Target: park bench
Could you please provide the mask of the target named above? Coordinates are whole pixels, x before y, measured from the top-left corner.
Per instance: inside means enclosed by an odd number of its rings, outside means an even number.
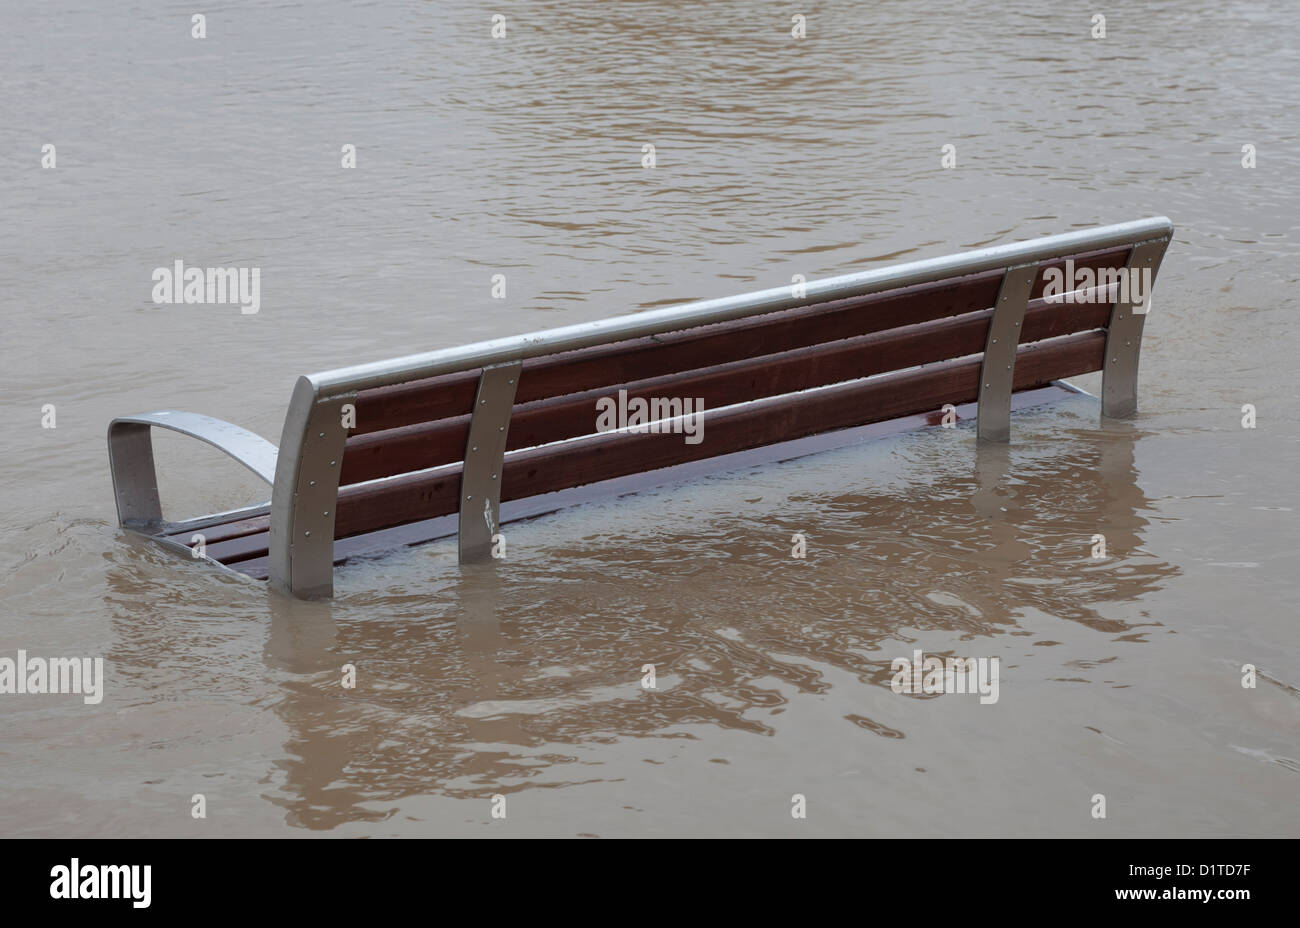
[[[300,377],[292,393],[279,447],[244,429],[206,416],[170,410],[114,419],[107,435],[120,526],[305,598],[333,595],[333,567],[351,558],[456,535],[461,563],[490,560],[501,523],[542,514],[579,501],[839,446],[891,429],[975,414],[979,441],[1008,441],[1011,407],[1044,401],[1065,388],[1060,379],[1102,370],[1101,414],[1116,419],[1134,415],[1140,343],[1150,287],[1173,232],[1169,219],[1158,217],[883,267],[843,276],[594,321]],[[162,516],[151,442],[152,428],[171,429],[218,447],[271,485],[270,501],[259,506],[175,522]],[[621,413],[648,405],[649,426]]]

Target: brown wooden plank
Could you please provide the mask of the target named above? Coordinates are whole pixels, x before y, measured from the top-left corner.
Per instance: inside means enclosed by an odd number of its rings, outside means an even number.
[[[357,435],[397,428],[416,423],[431,421],[468,412],[472,407],[480,374],[479,368],[406,383],[360,391],[355,401],[357,424],[350,434]]]
[[[259,532],[252,533],[206,545],[205,552],[207,556],[224,564],[229,564],[266,554],[268,550],[268,531],[264,529]]]
[[[465,415],[351,437],[346,441],[339,483],[345,486],[379,478],[397,475],[462,460],[465,452],[471,416]],[[516,406],[512,418],[519,413],[522,407]]]
[[[705,414],[704,442],[688,446],[681,435],[602,433],[567,445],[529,449],[505,461],[501,500],[511,500],[753,447],[926,411],[950,403],[956,405],[977,400],[981,358],[972,358],[830,387],[811,393],[782,396],[771,401],[719,411],[712,420]],[[1058,379],[1101,369],[1106,333],[1093,331],[1045,343],[1024,346],[1017,354],[1014,389],[1026,389]]]
[[[702,399],[708,409],[982,352],[992,309],[956,317],[738,361],[684,374],[671,374],[516,406],[509,429],[507,450],[517,450],[595,432],[597,400],[626,388],[629,398],[686,397]],[[349,438],[340,479],[344,485],[397,475],[462,460],[471,416],[464,416]],[[1110,315],[1110,305],[1046,303],[1040,299],[1032,302],[1024,321],[1022,343],[1105,327]]]
[[[688,446],[681,435],[605,433],[558,446],[535,448],[509,455],[504,463],[502,501],[506,501],[749,448],[938,408],[944,403],[958,404],[975,400],[981,359],[975,357],[843,384],[811,393],[790,395],[755,404],[704,413],[704,442]],[[335,537],[341,538],[457,511],[460,464],[451,464],[426,474],[412,474],[377,484],[347,487],[340,491]],[[1105,339],[1104,331],[1097,330],[1020,348],[1018,353],[1014,385],[1017,390],[1100,369]]]
[[[827,302],[653,336],[586,348],[524,361],[516,402],[522,403],[720,364],[959,315],[991,307],[1003,272],[992,271],[875,294]],[[475,370],[364,391],[357,396],[357,435],[462,415],[471,409],[479,372]],[[1128,247],[1075,255],[1075,268],[1116,268],[1127,263]],[[1045,269],[1063,266],[1063,260],[1044,262],[1030,296],[1041,296]]]
[[[209,545],[250,534],[266,531],[269,526],[269,515],[261,515],[212,525],[201,528],[167,533],[165,537],[189,545],[189,539],[196,533],[201,533],[205,539],[205,544]]]

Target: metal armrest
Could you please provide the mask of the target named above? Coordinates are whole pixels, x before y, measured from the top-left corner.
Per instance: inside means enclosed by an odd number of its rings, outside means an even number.
[[[278,448],[260,436],[233,424],[201,414],[177,411],[158,411],[113,419],[108,428],[109,459],[120,525],[139,530],[157,529],[163,522],[151,438],[151,428],[157,427],[179,432],[212,445],[233,458],[269,484],[274,485]]]

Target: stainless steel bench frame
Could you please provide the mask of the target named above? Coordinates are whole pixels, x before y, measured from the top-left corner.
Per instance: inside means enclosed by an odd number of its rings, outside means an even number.
[[[1166,217],[1151,218],[917,261],[805,283],[802,294],[789,286],[568,326],[299,377],[292,395],[279,447],[231,423],[193,413],[162,411],[114,419],[108,430],[110,462],[120,525],[153,536],[164,527],[153,460],[151,428],[166,428],[217,446],[270,484],[270,583],[278,590],[306,599],[333,595],[335,513],[345,441],[344,409],[362,390],[481,368],[463,469],[459,523],[459,555],[462,562],[486,560],[500,519],[500,482],[513,399],[524,359],[998,269],[1005,272],[988,333],[981,375],[977,427],[981,441],[1008,441],[1015,350],[1038,263],[1106,248],[1133,246],[1128,267],[1150,267],[1152,284],[1174,229]],[[1138,361],[1146,308],[1136,313],[1130,301],[1116,301],[1111,312],[1103,371],[1102,416],[1124,419],[1135,414]],[[213,516],[167,527],[197,529],[214,521]],[[264,505],[240,513],[266,512]]]

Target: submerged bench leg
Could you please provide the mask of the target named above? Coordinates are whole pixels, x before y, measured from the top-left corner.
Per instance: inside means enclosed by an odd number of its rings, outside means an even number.
[[[502,474],[509,424],[521,368],[520,362],[483,368],[479,382],[467,441],[462,474],[459,516],[458,553],[460,563],[482,562],[490,558],[494,536],[498,530]]]
[[[977,418],[977,436],[981,441],[1008,442],[1010,437],[1010,410],[1016,355],[1030,293],[1038,273],[1037,263],[1008,268],[1003,278],[990,323],[981,371]]]
[[[1137,379],[1142,333],[1156,274],[1169,240],[1160,239],[1137,244],[1131,251],[1126,271],[1127,285],[1121,287],[1120,295],[1114,304],[1108,327],[1103,370],[1102,415],[1111,418],[1129,418],[1137,411]],[[1141,294],[1136,293],[1135,279],[1141,277]]]

